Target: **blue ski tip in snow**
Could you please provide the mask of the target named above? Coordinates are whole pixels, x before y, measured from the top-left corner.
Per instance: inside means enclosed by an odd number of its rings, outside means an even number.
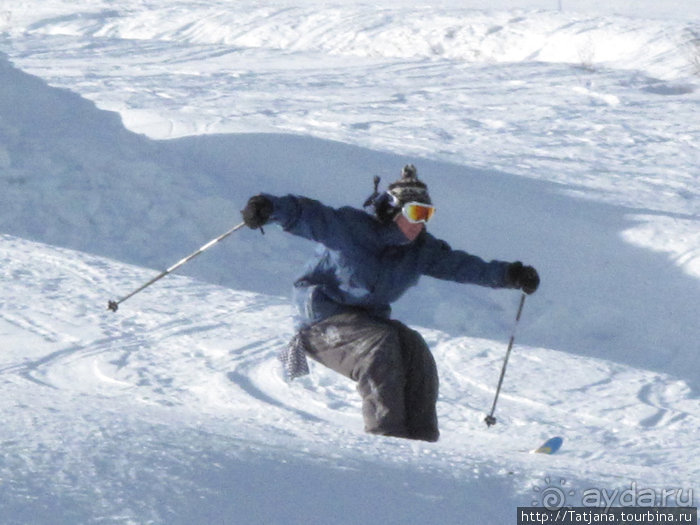
[[[537,449],[533,451],[534,453],[551,454],[555,453],[559,450],[563,443],[563,437],[553,437],[548,440],[541,446]]]

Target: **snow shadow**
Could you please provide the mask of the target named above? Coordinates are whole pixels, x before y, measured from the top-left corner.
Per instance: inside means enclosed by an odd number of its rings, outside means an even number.
[[[372,175],[381,175],[384,186],[397,178],[404,163],[415,162],[439,210],[429,229],[452,245],[488,259],[519,260],[535,265],[542,277],[542,288],[528,300],[517,342],[616,361],[637,367],[672,373],[694,384],[697,380],[687,366],[698,359],[694,350],[700,331],[696,318],[700,282],[677,267],[668,256],[626,243],[620,234],[636,225],[635,215],[655,213],[595,202],[570,195],[578,188],[527,179],[505,173],[383,153],[329,141],[291,135],[232,135],[196,137],[176,140],[167,145],[188,159],[188,169],[202,169],[221,182],[231,177],[230,197],[242,203],[257,191],[303,194],[334,205],[360,205],[371,191]],[[489,290],[426,278],[395,306],[395,315],[411,323],[445,330],[454,335],[466,335],[506,341],[512,328],[518,297],[513,291]],[[313,249],[312,244],[269,228],[266,236],[246,231],[236,243],[244,242],[250,258],[256,260],[245,281],[256,284],[254,290],[283,295]]]
[[[305,136],[262,134],[200,136],[169,141],[153,141],[124,129],[117,114],[96,109],[94,104],[69,91],[50,87],[39,79],[19,71],[0,56],[0,231],[162,270],[241,220],[239,211],[249,196],[259,192],[304,194],[332,205],[360,205],[372,190],[372,175],[382,175],[384,185],[397,178],[404,163],[415,162],[439,209],[430,230],[450,244],[488,259],[521,260],[537,267],[542,277],[542,288],[527,301],[517,342],[605,359],[675,375],[697,388],[699,326],[696,311],[700,296],[700,282],[680,270],[668,256],[625,243],[621,233],[635,225],[632,215],[649,212],[583,200],[568,193],[576,188],[522,178],[504,173],[385,153]],[[186,266],[181,273],[229,287],[285,296],[315,246],[270,227],[265,234],[244,230]],[[518,299],[514,291],[477,289],[427,278],[396,305],[395,315],[411,323],[463,335],[507,341]]]
[[[95,523],[161,523],[171,525],[214,524],[256,525],[261,524],[327,524],[390,523],[421,524],[433,522],[437,512],[441,524],[481,523],[488,525],[507,523],[518,504],[516,479],[483,473],[479,476],[454,478],[444,471],[428,468],[416,469],[415,464],[378,465],[369,458],[316,455],[276,447],[269,443],[220,438],[187,429],[171,435],[156,427],[139,434],[113,436],[111,429],[80,458],[63,465],[59,473],[18,471],[11,483],[0,486],[0,502],[3,506],[3,523],[14,525],[38,524],[69,525]],[[26,455],[43,467],[39,450]]]

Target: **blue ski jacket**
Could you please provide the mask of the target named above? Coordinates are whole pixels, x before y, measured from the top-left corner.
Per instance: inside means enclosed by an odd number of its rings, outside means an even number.
[[[286,232],[321,243],[322,247],[301,276],[295,282],[295,298],[301,317],[301,326],[309,325],[336,314],[359,308],[366,310],[372,315],[388,318],[391,312],[391,304],[402,296],[404,292],[417,283],[422,274],[441,279],[496,288],[512,288],[506,276],[509,263],[501,261],[487,262],[478,257],[459,250],[454,250],[444,241],[437,239],[425,230],[413,241],[408,240],[395,223],[385,224],[363,210],[351,207],[332,208],[312,199],[291,195],[280,197],[264,194],[273,203],[272,221],[280,224]]]

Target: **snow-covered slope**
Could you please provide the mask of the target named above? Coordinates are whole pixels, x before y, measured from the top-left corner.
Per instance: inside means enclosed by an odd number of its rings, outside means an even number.
[[[484,424],[503,355],[502,344],[424,329],[439,364],[442,386],[439,407],[443,437],[437,445],[417,444],[363,434],[359,400],[352,383],[314,365],[312,376],[287,386],[280,376],[275,354],[290,335],[291,311],[285,299],[220,288],[173,275],[113,314],[104,308],[107,299],[151,277],[153,272],[4,235],[0,237],[0,336],[4,344],[0,363],[1,415],[0,499],[3,503],[3,523],[233,523],[238,524],[283,523],[511,523],[515,507],[537,502],[546,479],[556,472],[556,483],[566,479],[569,504],[579,502],[585,488],[626,489],[634,482],[639,489],[685,487],[677,502],[683,503],[699,477],[695,448],[700,411],[686,384],[664,375],[543,349],[519,347],[513,356],[510,375],[497,414],[500,423],[488,430]],[[554,433],[566,436],[565,448],[554,457],[526,453]]]
[[[473,1],[456,8],[442,1],[429,10],[416,1],[331,5],[308,0],[283,4],[178,1],[72,2],[53,0],[1,4],[0,10],[0,182],[0,402],[4,425],[0,431],[0,521],[11,523],[511,523],[517,506],[541,502],[544,487],[565,489],[570,503],[578,503],[585,489],[697,489],[700,267],[697,41],[697,2],[687,1],[659,16],[660,4],[638,1],[614,7],[592,0],[556,13],[552,2],[491,3],[495,11]],[[259,191],[301,193],[337,205],[361,203],[371,190],[372,174],[391,182],[406,162],[415,162],[439,207],[430,229],[451,244],[485,257],[534,263],[544,277],[540,291],[528,299],[498,410],[499,425],[487,430],[482,419],[490,405],[519,297],[511,291],[477,289],[426,279],[395,307],[397,316],[422,329],[436,355],[442,381],[439,411],[443,438],[435,446],[364,436],[354,385],[315,366],[311,377],[287,386],[280,379],[274,355],[292,334],[289,285],[314,247],[270,227],[265,236],[244,229],[182,269],[201,282],[171,275],[123,305],[116,315],[106,311],[106,300],[123,295],[234,224],[247,197]],[[566,437],[565,448],[552,458],[524,453],[555,433]]]
[[[483,2],[481,10],[470,9],[475,4],[448,8],[408,2],[321,4],[307,0],[295,2],[145,2],[128,0],[115,7],[112,2],[94,2],[78,8],[71,2],[26,2],[7,11],[8,53],[24,69],[82,93],[103,108],[120,111],[128,127],[159,139],[196,134],[284,130],[398,153],[443,160],[571,185],[588,197],[655,211],[697,213],[697,191],[687,187],[693,179],[684,167],[697,163],[697,116],[700,3],[690,0],[666,5],[665,19],[643,18],[651,2],[573,2],[556,12],[556,2],[532,2],[537,10]]]
[[[4,92],[0,130],[6,162],[1,183],[5,203],[0,212],[0,223],[4,232],[163,269],[240,221],[239,211],[249,196],[261,191],[301,193],[337,205],[360,204],[371,191],[371,174],[378,173],[391,182],[405,162],[416,161],[440,210],[430,229],[454,245],[489,259],[522,260],[535,265],[543,275],[543,287],[527,307],[527,328],[521,336],[524,343],[610,359],[623,363],[675,373],[696,387],[700,328],[695,318],[698,296],[696,219],[670,214],[654,217],[674,233],[673,242],[663,238],[654,226],[626,208],[571,197],[558,185],[516,177],[505,173],[387,154],[335,142],[290,135],[216,135],[157,142],[125,130],[113,113],[105,112],[71,92],[48,87],[43,82],[0,61]],[[271,228],[265,237],[248,231],[182,269],[187,274],[235,288],[286,296],[314,246]],[[463,334],[506,340],[518,299],[513,293],[461,287],[427,278],[396,307],[396,314],[410,322]],[[417,298],[432,307],[417,310],[411,306]],[[673,253],[672,259],[656,251]]]

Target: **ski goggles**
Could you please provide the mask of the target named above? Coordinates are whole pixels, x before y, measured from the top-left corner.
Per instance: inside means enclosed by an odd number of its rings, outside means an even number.
[[[408,221],[412,223],[426,223],[431,219],[435,212],[435,207],[424,203],[416,202],[408,202],[401,207],[401,212]]]

